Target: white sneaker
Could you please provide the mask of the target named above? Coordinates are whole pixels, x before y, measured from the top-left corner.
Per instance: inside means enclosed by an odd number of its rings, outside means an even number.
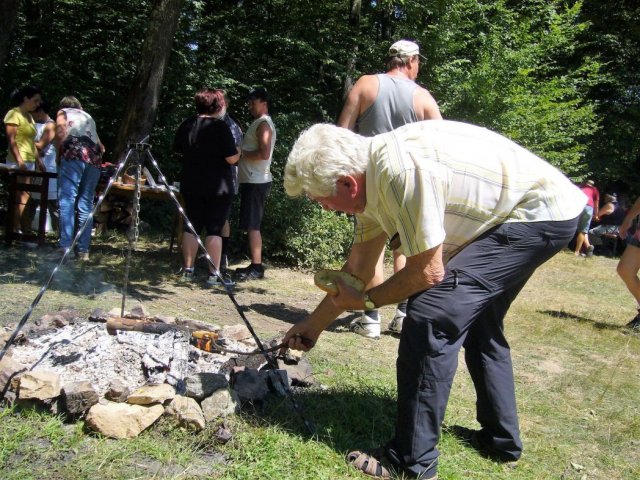
[[[363,311],[360,318],[352,321],[350,324],[350,331],[367,338],[374,339],[379,339],[381,329],[380,320],[375,320],[367,316]]]
[[[395,333],[401,333],[403,322],[407,314],[397,309],[394,317],[388,326],[388,330]]]

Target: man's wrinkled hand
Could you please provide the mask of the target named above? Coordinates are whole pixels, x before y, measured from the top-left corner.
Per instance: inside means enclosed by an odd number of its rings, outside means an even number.
[[[306,320],[293,326],[285,335],[282,342],[283,345],[280,351],[281,354],[285,353],[288,348],[306,352],[312,349],[315,345],[320,332],[315,332],[308,326]]]
[[[330,297],[331,300],[335,306],[344,310],[360,310],[364,308],[364,302],[363,293],[349,285],[338,277],[335,281],[338,290],[338,294]]]

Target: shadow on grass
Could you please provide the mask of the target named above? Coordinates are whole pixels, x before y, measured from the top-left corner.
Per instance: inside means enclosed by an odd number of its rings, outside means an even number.
[[[34,249],[29,249],[19,246],[0,246],[0,284],[28,284],[43,285],[47,282],[55,267],[59,267],[49,287],[53,291],[62,291],[75,295],[96,295],[111,291],[120,292],[124,283],[125,262],[127,253],[126,242],[123,248],[102,244],[92,245],[90,261],[81,262],[75,259],[72,253],[68,254],[63,264],[59,265],[59,258],[55,258],[55,245],[50,244]],[[129,292],[141,300],[150,300],[171,293],[161,286],[175,278],[175,260],[169,256],[167,249],[150,249],[132,252],[132,256],[129,277]]]
[[[588,318],[572,314],[568,312],[555,310],[537,310],[537,313],[539,313],[550,316],[556,318],[573,320],[579,323],[590,324],[595,328],[599,330],[622,330],[624,326],[601,322]]]
[[[341,454],[352,450],[374,448],[385,444],[392,438],[395,426],[396,410],[395,385],[384,387],[365,385],[343,385],[339,389],[321,390],[317,387],[303,388],[295,388],[295,398],[304,416],[315,428],[314,435],[307,429],[300,413],[295,410],[289,398],[272,396],[265,405],[250,411],[244,407],[241,414],[244,418],[261,427],[276,426],[294,435],[323,442]]]
[[[245,308],[255,311],[257,313],[273,319],[279,320],[293,325],[307,317],[311,312],[306,309],[298,308],[289,306],[281,302],[268,303],[252,303]],[[360,312],[352,312],[340,317],[329,326],[325,331],[344,331],[348,326],[350,322],[360,316]],[[241,298],[242,291],[239,291],[239,298]],[[223,294],[224,292],[219,292]]]

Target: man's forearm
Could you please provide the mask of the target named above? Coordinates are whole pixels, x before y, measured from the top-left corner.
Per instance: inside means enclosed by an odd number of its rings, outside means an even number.
[[[404,300],[414,294],[433,287],[441,282],[441,277],[434,277],[428,280],[424,275],[412,273],[404,268],[390,277],[380,285],[369,290],[369,298],[379,307],[386,305],[395,304]]]
[[[390,277],[379,286],[372,288],[368,291],[369,298],[378,306],[391,304],[399,302],[414,294],[433,287],[440,283],[444,276],[444,265],[442,259],[442,245],[433,248],[411,257],[408,257],[405,267]]]
[[[345,310],[335,306],[328,295],[327,295],[310,315],[309,319],[318,330],[319,332],[323,331],[341,315]]]

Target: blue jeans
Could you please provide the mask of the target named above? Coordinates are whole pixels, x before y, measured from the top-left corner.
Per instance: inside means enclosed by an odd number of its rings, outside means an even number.
[[[82,253],[89,251],[93,218],[90,214],[93,208],[93,203],[95,192],[100,176],[100,169],[79,160],[67,160],[63,157],[60,162],[58,184],[58,195],[60,215],[60,247],[68,248],[73,241],[75,229],[75,211],[77,206],[78,214],[78,231],[86,221],[86,227],[76,246],[77,252]]]

